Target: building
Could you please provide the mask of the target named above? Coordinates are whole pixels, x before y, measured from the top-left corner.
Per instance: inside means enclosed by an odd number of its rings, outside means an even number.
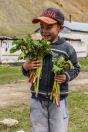
[[[88,25],[87,23],[73,22],[65,21],[64,26],[64,30],[60,33],[61,37],[65,38],[67,42],[69,42],[75,49],[77,53],[77,55],[79,58],[82,57],[88,57]],[[16,40],[16,38],[12,38],[4,36],[0,36],[0,61],[3,63],[10,63],[19,62],[23,62],[23,59],[22,61],[18,61],[17,59],[19,54],[20,54],[20,51],[17,52],[13,54],[10,53],[10,49],[13,45],[12,44],[13,40]],[[34,38],[40,39],[41,37],[39,33],[38,34],[39,29],[35,31],[37,31],[37,33],[35,33]]]
[[[13,38],[12,38],[4,36],[0,36],[0,62],[3,63],[9,63],[22,62],[22,60],[19,60],[18,62],[18,57],[20,53],[20,51],[13,53],[15,54],[10,53],[10,50],[12,46],[13,48],[12,42],[17,39]]]
[[[73,22],[65,21],[64,26],[64,30],[60,33],[62,37],[64,37],[75,49],[77,53],[77,56],[80,57],[87,57],[88,55],[88,24],[87,23]]]

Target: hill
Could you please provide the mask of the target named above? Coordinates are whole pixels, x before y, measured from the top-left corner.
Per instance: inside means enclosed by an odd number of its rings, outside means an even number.
[[[88,22],[88,1],[86,0],[67,0],[43,0],[45,1],[39,0],[0,0],[0,35],[13,36],[23,35],[31,33],[39,26],[37,25],[33,25],[31,22],[32,18],[33,18],[39,15],[42,10],[48,7],[55,7],[61,9],[65,15],[66,20],[69,20],[71,15],[71,19],[75,21]]]

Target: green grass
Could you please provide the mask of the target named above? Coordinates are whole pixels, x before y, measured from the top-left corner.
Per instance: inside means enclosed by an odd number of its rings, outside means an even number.
[[[3,66],[4,67],[0,67],[0,84],[14,83],[20,81],[18,80],[22,80],[27,79],[22,75],[21,68],[22,67],[10,67],[12,66],[7,67]]]
[[[70,119],[69,128],[69,132],[87,132],[88,130],[88,95],[86,95],[82,93],[73,93],[69,95],[69,109]],[[2,126],[1,124],[0,128],[0,132],[17,132],[15,131],[20,130],[22,129],[26,131],[24,132],[31,132],[31,122],[29,118],[29,106],[25,105],[21,105],[16,107],[12,107],[1,109],[0,110],[0,119],[9,118],[14,118],[18,120],[19,122],[20,123],[16,126],[10,127]]]
[[[69,104],[70,118],[70,125],[69,132],[87,132],[88,130],[88,94],[86,95],[87,94],[77,93],[73,93],[73,94],[69,96]]]
[[[82,72],[83,71],[88,71],[88,58],[83,58],[79,60],[79,64],[80,64]]]
[[[15,132],[19,130],[25,130],[27,132],[31,132],[29,131],[31,127],[31,123],[29,117],[28,118],[29,112],[29,107],[25,105],[21,105],[21,106],[14,107],[10,107],[5,109],[0,109],[0,120],[4,119],[5,118],[10,118],[18,120],[19,122],[17,125],[10,127],[5,126],[1,125],[0,126],[0,132]]]

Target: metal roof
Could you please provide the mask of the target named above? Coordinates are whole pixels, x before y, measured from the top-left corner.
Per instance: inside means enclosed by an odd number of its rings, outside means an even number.
[[[88,23],[83,23],[77,22],[71,21],[73,22],[65,21],[64,23],[64,27],[70,30],[75,31],[84,32],[88,32]]]

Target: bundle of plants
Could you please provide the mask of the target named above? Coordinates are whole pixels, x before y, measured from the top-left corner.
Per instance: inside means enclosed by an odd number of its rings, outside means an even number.
[[[61,56],[59,57],[53,62],[53,66],[52,71],[54,72],[55,76],[60,75],[66,74],[64,73],[67,71],[73,69],[73,66],[70,60],[66,61],[64,57],[65,56]],[[59,85],[55,79],[54,82],[54,83],[50,98],[50,100],[53,100],[53,103],[56,103],[57,107],[60,105],[60,83]]]
[[[49,42],[45,40],[36,40],[32,39],[32,38],[30,35],[29,37],[18,40],[16,40],[13,42],[13,46],[10,51],[12,53],[16,52],[16,51],[20,50],[21,52],[18,58],[19,60],[21,59],[25,59],[30,61],[35,60],[40,60],[41,64],[41,65],[38,69],[34,70],[34,69],[29,71],[29,82],[34,85],[35,93],[36,91],[36,95],[37,97],[39,86],[39,81],[42,73],[42,69],[43,59],[45,55],[47,55],[51,54],[51,47]]]

